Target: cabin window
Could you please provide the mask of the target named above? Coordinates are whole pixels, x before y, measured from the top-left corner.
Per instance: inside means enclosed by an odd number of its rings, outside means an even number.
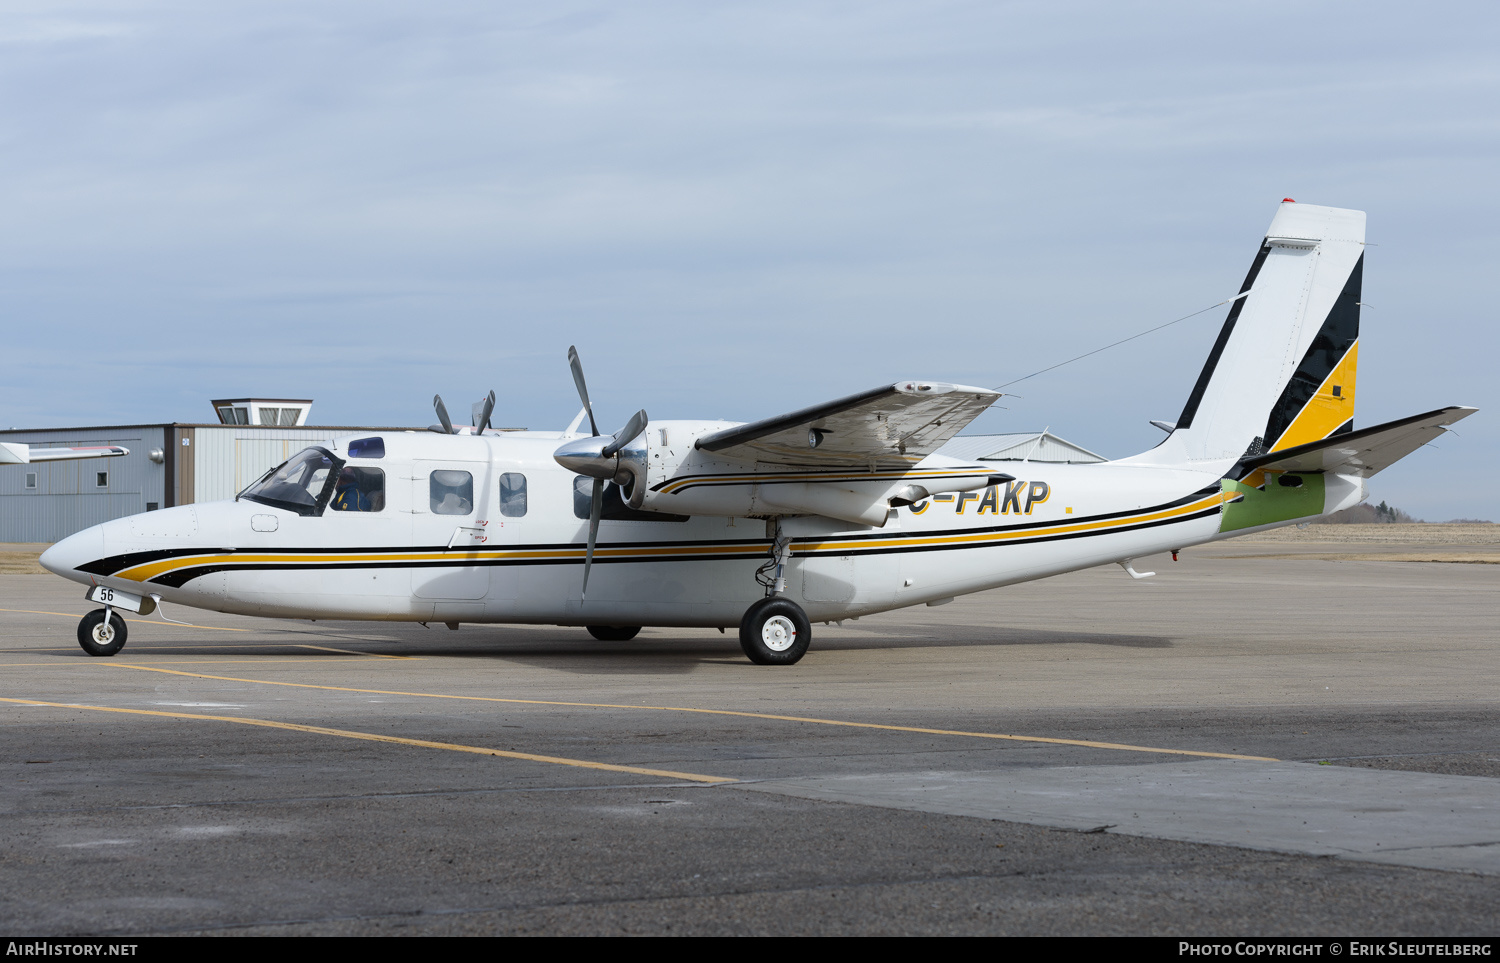
[[[371,437],[352,440],[348,446],[348,455],[352,458],[360,458],[377,459],[385,457],[385,449],[382,437]]]
[[[472,476],[468,471],[446,470],[433,470],[430,475],[430,507],[433,514],[450,515],[467,515],[473,512],[473,483]]]
[[[360,512],[379,512],[385,507],[384,472],[379,469],[345,466],[340,471],[329,507],[335,511]]]
[[[527,511],[527,482],[524,474],[516,473],[501,473],[500,478],[500,506],[502,517],[523,517]]]

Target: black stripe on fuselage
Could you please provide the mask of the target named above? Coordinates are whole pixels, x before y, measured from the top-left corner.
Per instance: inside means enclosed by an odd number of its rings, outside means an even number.
[[[802,558],[832,555],[874,555],[973,549],[1056,541],[1142,530],[1218,514],[1221,508],[1217,505],[1180,517],[1143,522],[1102,531],[1079,531],[1024,537],[1008,537],[954,544],[950,538],[987,534],[1003,536],[1016,532],[1090,523],[1166,510],[1220,491],[1215,487],[1152,508],[1080,518],[1069,522],[1039,522],[1013,526],[871,534],[856,536],[811,536],[805,542],[834,541],[842,543],[867,540],[908,541],[937,540],[932,544],[909,544],[865,549],[842,547],[797,552],[795,540],[792,553]],[[148,582],[177,588],[200,576],[225,571],[325,570],[527,566],[577,564],[583,560],[576,555],[561,558],[533,557],[426,560],[385,559],[298,563],[294,561],[237,563],[217,561],[201,566],[188,565],[153,577]],[[595,554],[595,564],[731,560],[755,560],[760,556],[741,553],[694,552],[689,554],[638,555],[619,557]],[[699,548],[709,545],[769,545],[767,540],[731,540],[716,542],[663,543],[659,542],[610,543],[602,547],[609,550]],[[577,542],[547,545],[519,546],[506,550],[520,552],[569,550],[580,552],[584,547]],[[287,550],[288,554],[306,553],[329,554],[341,551],[364,554],[377,550],[368,548]]]
[[[106,577],[140,565],[167,559],[204,555],[222,555],[240,552],[288,554],[388,553],[395,554],[467,553],[474,550],[474,546],[399,546],[294,547],[260,546],[241,548],[205,547],[153,550],[105,557],[77,566],[76,571]],[[930,529],[908,532],[830,533],[793,540],[804,542],[836,540],[842,542],[924,537],[944,537],[1082,524],[1109,520],[1174,508],[1219,492],[1221,488],[1216,484],[1170,501],[1149,507],[1084,516],[1064,521],[1035,521],[1006,526],[986,525],[955,529]],[[665,542],[648,540],[610,542],[601,547],[611,549],[670,548],[676,546],[706,547],[759,546],[769,545],[770,538],[749,538]],[[445,567],[452,564],[442,560],[417,562],[398,560],[382,561],[326,563],[321,567]],[[558,551],[581,548],[580,542],[530,543],[506,549],[516,551]],[[740,553],[720,555],[700,555],[704,559],[747,557]],[[840,549],[831,549],[824,553],[807,552],[803,555],[846,554]],[[302,564],[294,567],[315,568],[316,564]]]
[[[982,549],[1016,545],[1025,545],[1145,530],[1217,515],[1222,511],[1218,505],[1188,515],[1125,526],[1104,531],[1073,532],[1022,538],[954,544],[946,542],[928,545],[895,546],[863,550],[838,549],[825,552],[793,552],[793,557],[806,558],[832,554],[871,556]],[[456,568],[453,562],[405,562],[393,560],[376,562],[278,563],[220,563],[198,567],[186,567],[149,579],[150,583],[178,588],[201,576],[230,571],[337,570],[383,568]],[[695,554],[687,556],[638,556],[615,558],[595,553],[594,565],[605,564],[727,560],[764,561],[759,555],[729,554]],[[582,564],[582,556],[566,558],[471,559],[460,563],[467,568]],[[992,529],[997,534],[1013,529]],[[574,546],[581,552],[583,546]]]

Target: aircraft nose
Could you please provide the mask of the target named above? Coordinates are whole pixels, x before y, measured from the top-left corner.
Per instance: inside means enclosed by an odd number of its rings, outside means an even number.
[[[70,536],[56,543],[42,553],[39,560],[41,565],[50,572],[68,578],[81,581],[87,580],[87,576],[77,571],[78,566],[104,557],[104,540],[101,526],[96,526]]]

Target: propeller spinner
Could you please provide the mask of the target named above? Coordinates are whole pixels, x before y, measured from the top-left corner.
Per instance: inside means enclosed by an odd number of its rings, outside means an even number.
[[[554,451],[554,459],[562,466],[578,474],[593,478],[586,557],[581,598],[585,598],[601,518],[605,483],[612,480],[619,484],[629,481],[630,476],[620,463],[619,452],[644,431],[649,421],[646,410],[639,410],[619,431],[607,436],[600,435],[593,413],[580,360],[575,347],[569,347],[568,357],[574,380],[588,417],[592,436],[567,442]]]

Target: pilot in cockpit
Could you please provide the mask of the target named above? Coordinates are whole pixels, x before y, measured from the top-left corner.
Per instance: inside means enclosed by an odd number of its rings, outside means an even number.
[[[377,470],[344,467],[340,472],[330,506],[334,511],[363,512],[379,512],[383,507],[383,473]]]

